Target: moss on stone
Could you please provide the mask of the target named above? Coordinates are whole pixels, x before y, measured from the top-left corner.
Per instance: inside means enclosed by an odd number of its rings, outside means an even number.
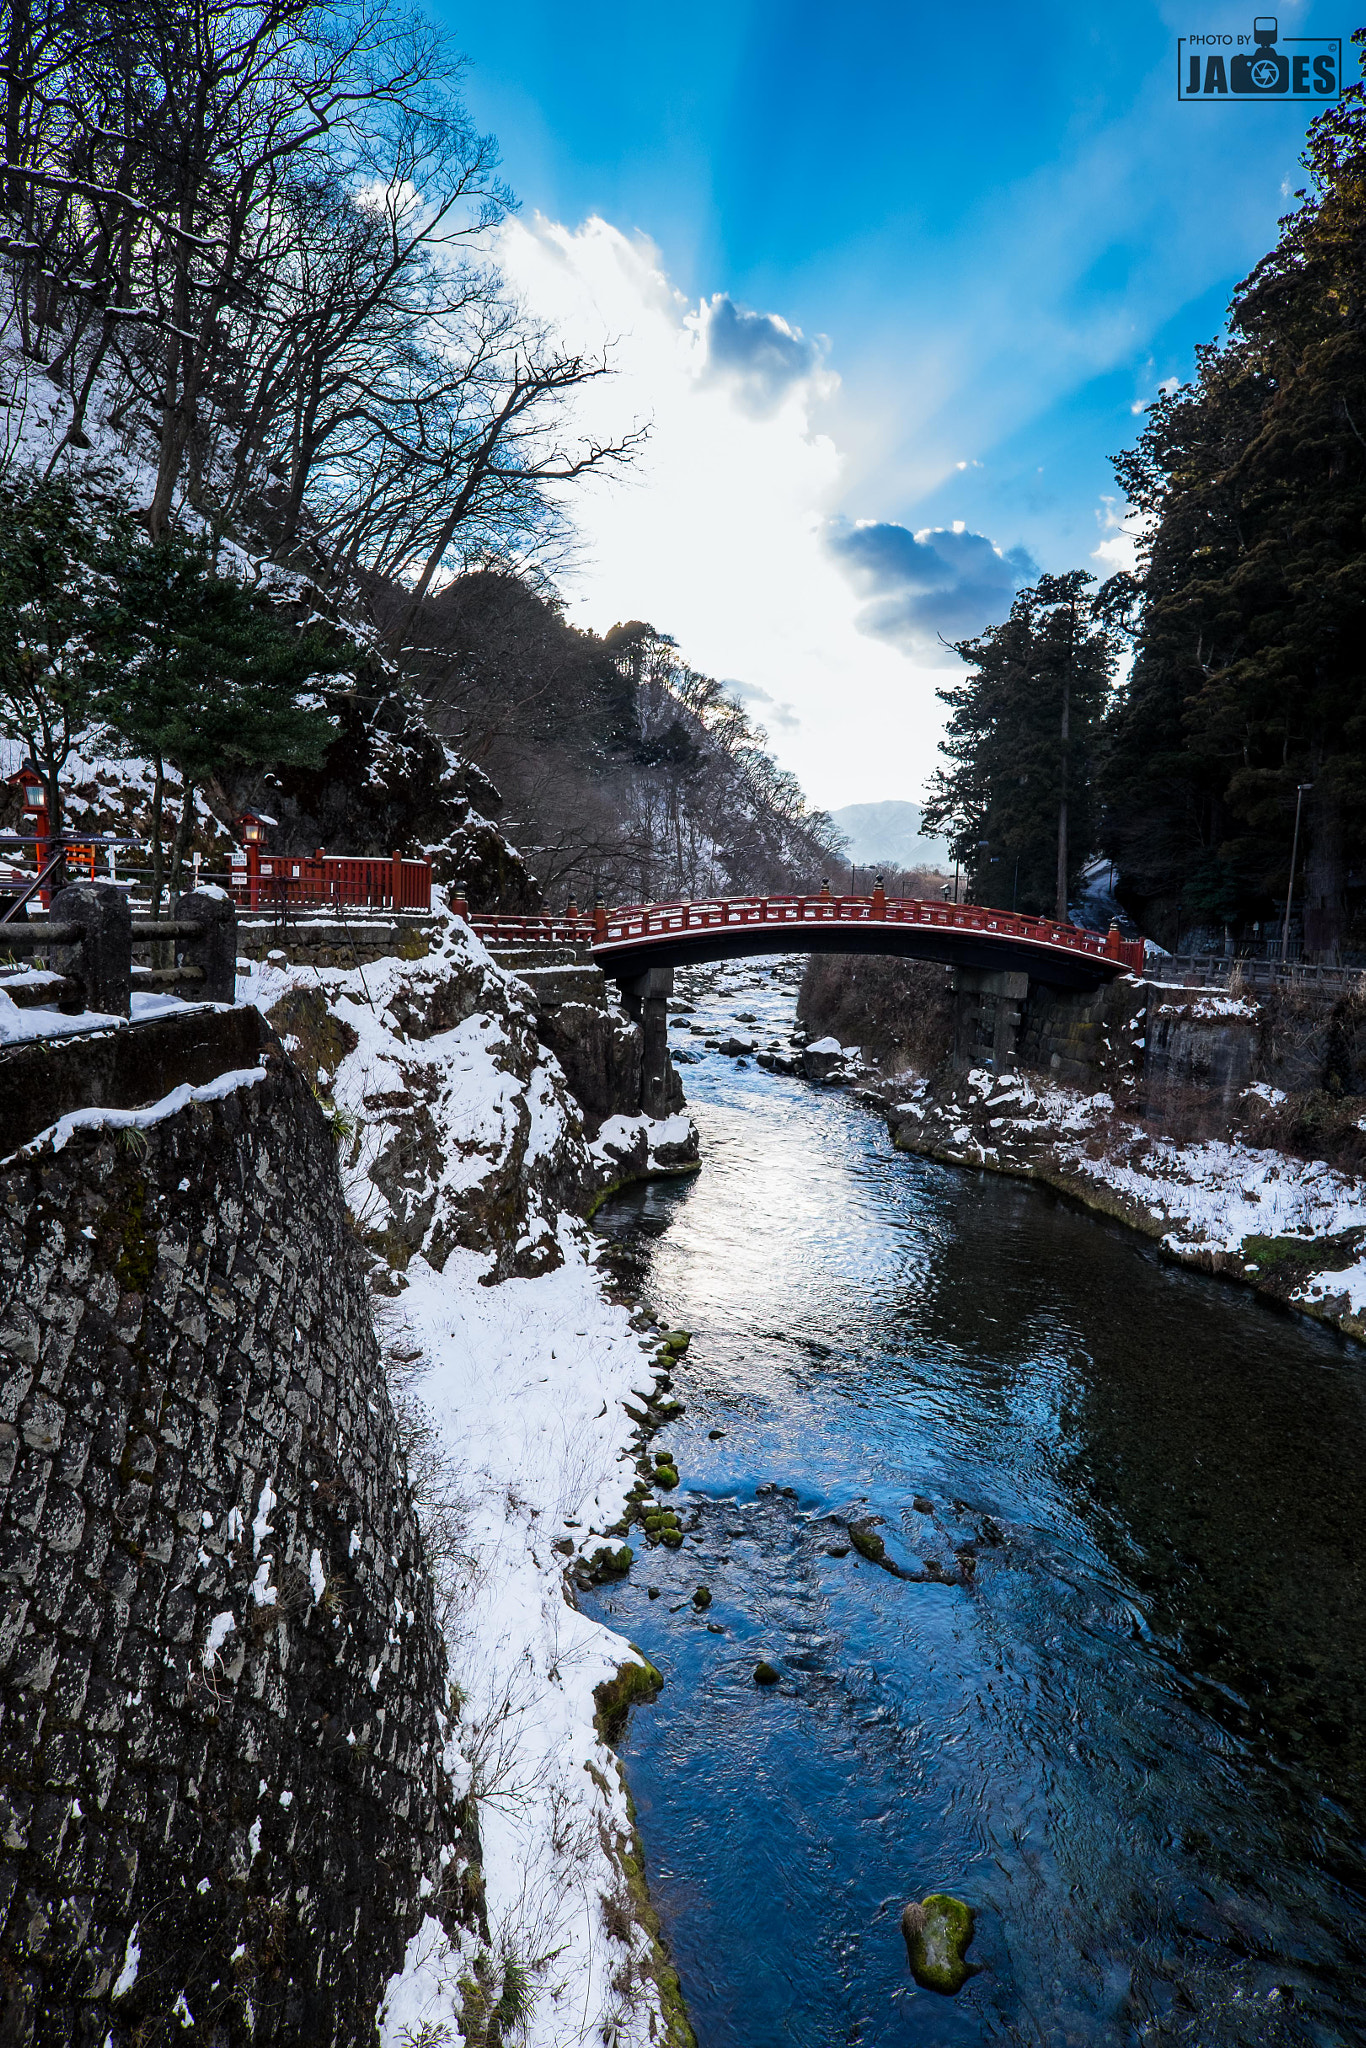
[[[759,1686],[770,1686],[776,1684],[780,1681],[781,1674],[775,1666],[765,1660],[761,1660],[756,1666],[753,1673],[753,1682]]]
[[[901,1923],[912,1973],[919,1985],[945,1995],[954,1995],[973,1972],[964,1955],[974,1936],[974,1911],[962,1901],[946,1894],[930,1894],[918,1903],[913,1902],[904,1909]]]
[[[849,1524],[849,1535],[854,1548],[867,1560],[880,1563],[885,1559],[885,1544],[866,1520]]]
[[[655,1482],[657,1486],[666,1490],[673,1490],[679,1485],[680,1481],[678,1470],[670,1465],[656,1467]]]
[[[356,1049],[359,1039],[353,1028],[330,1008],[322,988],[296,987],[287,991],[270,1009],[267,1017],[310,1083],[315,1083],[320,1068],[332,1077],[343,1058]]]
[[[1317,1272],[1342,1270],[1356,1263],[1361,1251],[1361,1232],[1353,1231],[1330,1236],[1307,1238],[1284,1236],[1250,1235],[1243,1240],[1241,1250],[1244,1261],[1257,1264],[1264,1273],[1280,1265],[1293,1265]]]
[[[596,1706],[595,1725],[604,1742],[616,1742],[624,1732],[631,1708],[637,1703],[656,1699],[663,1686],[663,1676],[633,1644],[636,1660],[628,1660],[619,1667],[614,1677],[599,1684],[593,1692]]]

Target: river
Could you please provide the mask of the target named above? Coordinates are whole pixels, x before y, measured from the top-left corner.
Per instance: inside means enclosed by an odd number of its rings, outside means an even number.
[[[684,1548],[638,1550],[631,1579],[589,1603],[657,1662],[667,1681],[659,1702],[635,1713],[622,1750],[655,1895],[702,2048],[835,2048],[835,2044],[1341,2044],[1366,2041],[1365,1624],[1360,1531],[1366,1490],[1366,1359],[1360,1349],[1233,1288],[1169,1266],[1146,1241],[1033,1187],[894,1154],[882,1121],[842,1090],[818,1090],[711,1051],[683,1071],[706,1162],[699,1177],[623,1193],[597,1222],[662,1319],[695,1332],[674,1387],[687,1412],[659,1441],[677,1450]],[[796,968],[745,963],[679,977],[695,1016],[675,1021],[676,1045],[736,1030],[766,1043],[792,1030]],[[974,1976],[954,1999],[915,1987],[898,1928],[901,1905],[939,1889],[975,1907]],[[898,1579],[849,1550],[844,1522],[872,1516],[892,1558],[909,1572],[938,1567],[946,1582]],[[752,1680],[760,1657],[783,1674],[769,1690]]]

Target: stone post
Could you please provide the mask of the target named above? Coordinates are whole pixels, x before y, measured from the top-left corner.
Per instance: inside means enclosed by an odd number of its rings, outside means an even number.
[[[198,926],[197,936],[182,939],[177,942],[177,955],[184,955],[184,964],[199,966],[203,971],[204,980],[188,999],[196,1001],[230,1003],[235,999],[237,924],[235,907],[228,897],[205,891],[181,897],[177,910],[177,920]]]
[[[984,970],[954,969],[954,1062],[956,1066],[989,1065],[997,1074],[1014,1070],[1019,1033],[1029,989],[1029,974],[1021,970]]]
[[[643,1041],[641,1111],[650,1117],[664,1117],[670,1113],[671,1075],[668,1047],[668,1022],[667,999],[674,992],[673,968],[657,968],[622,984],[624,1002],[629,1014],[641,1023]]]
[[[125,892],[106,882],[81,882],[64,887],[53,898],[50,911],[52,923],[77,926],[82,934],[77,944],[52,947],[52,965],[54,970],[78,982],[82,1008],[123,1017],[129,1017],[132,961],[131,913]]]

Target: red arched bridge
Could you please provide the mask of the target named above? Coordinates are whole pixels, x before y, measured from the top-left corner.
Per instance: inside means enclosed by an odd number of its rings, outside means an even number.
[[[469,915],[462,895],[453,905],[488,945],[571,945],[590,948],[592,960],[616,980],[630,981],[653,970],[759,954],[816,951],[892,955],[990,971],[1024,969],[1034,979],[1057,986],[1085,987],[1143,967],[1143,941],[1125,941],[1115,927],[1106,933],[990,908],[930,900],[887,898],[880,888],[870,896],[806,896],[738,897],[634,906],[609,911],[600,904],[592,914],[526,918]]]

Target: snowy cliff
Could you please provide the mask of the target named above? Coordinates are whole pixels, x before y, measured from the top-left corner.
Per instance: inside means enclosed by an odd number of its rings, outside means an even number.
[[[293,968],[277,958],[241,976],[238,989],[277,1026],[332,1118],[353,1223],[372,1254],[377,1323],[394,1388],[437,1591],[458,1715],[446,1764],[458,1794],[472,1797],[482,1846],[482,1917],[462,1932],[428,1914],[381,2006],[384,2048],[507,2037],[515,2021],[533,2048],[590,2040],[632,2045],[691,2038],[644,1892],[626,1796],[595,1694],[634,1658],[630,1646],[576,1611],[569,1575],[576,1560],[610,1543],[635,1475],[626,1404],[653,1390],[653,1367],[625,1306],[608,1301],[581,1215],[596,1189],[621,1176],[621,1161],[686,1158],[687,1121],[614,1117],[591,1146],[557,1060],[540,1045],[517,978],[498,969],[466,926],[450,919],[425,960],[387,960],[348,971]]]

